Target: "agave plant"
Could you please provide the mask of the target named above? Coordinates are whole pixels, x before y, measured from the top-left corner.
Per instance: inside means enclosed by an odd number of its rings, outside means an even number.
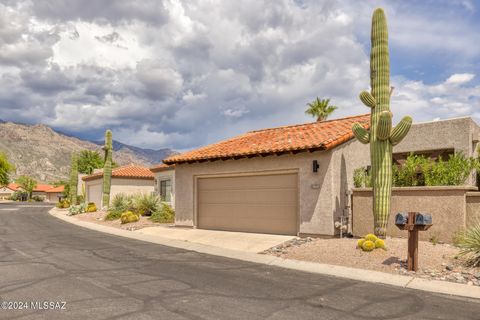
[[[465,261],[468,266],[476,267],[480,266],[480,221],[477,221],[474,225],[463,231],[457,234],[455,238],[455,245],[460,248],[459,256],[463,256],[467,259]]]

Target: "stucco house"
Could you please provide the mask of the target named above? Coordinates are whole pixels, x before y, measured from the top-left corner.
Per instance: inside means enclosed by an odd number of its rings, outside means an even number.
[[[34,188],[32,192],[32,196],[39,196],[43,198],[43,199],[47,199],[47,195],[46,191],[50,190],[50,189],[54,188],[54,186],[46,184],[37,184],[35,188]]]
[[[46,201],[51,202],[57,202],[61,200],[64,196],[63,194],[64,190],[64,186],[63,185],[59,185],[61,186],[53,187],[45,191],[46,197]]]
[[[8,183],[10,184],[0,187],[0,199],[7,199],[12,196],[14,192],[18,191],[19,187],[17,184],[13,183]]]
[[[175,206],[175,165],[167,165],[162,163],[154,166],[150,168],[154,175],[154,190],[160,197],[163,202],[165,202],[174,208]]]
[[[123,193],[128,195],[138,193],[150,193],[154,191],[154,175],[148,168],[135,165],[129,165],[116,168],[112,170],[110,199],[113,199],[114,196],[119,193]],[[103,184],[103,172],[97,172],[83,177],[82,178],[85,184],[86,197],[88,202],[94,202],[99,208],[103,206],[102,202]]]
[[[340,216],[347,216],[350,212],[350,191],[353,187],[353,171],[357,168],[366,167],[370,164],[369,145],[364,145],[354,139],[351,130],[352,123],[358,122],[368,129],[370,114],[339,119],[253,131],[239,136],[165,159],[164,164],[174,165],[176,225],[208,229],[298,235],[335,235],[339,231],[334,227]],[[404,140],[394,148],[393,162],[401,164],[411,152],[436,159],[440,157],[445,159],[454,152],[461,152],[467,156],[477,156],[480,128],[470,117],[460,118],[412,124],[410,132]],[[473,185],[476,181],[473,175],[466,184]]]
[[[343,212],[347,201],[346,190],[352,187],[353,169],[369,164],[368,147],[353,139],[351,127],[354,122],[358,122],[368,129],[370,114],[339,119],[253,131],[227,140],[165,159],[164,163],[175,166],[175,197],[176,225],[187,226],[208,229],[295,235],[335,235],[334,223]]]

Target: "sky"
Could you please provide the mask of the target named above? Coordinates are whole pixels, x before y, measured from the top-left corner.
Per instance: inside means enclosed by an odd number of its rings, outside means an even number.
[[[221,140],[255,129],[310,122],[314,120],[305,114],[306,104],[317,97],[330,99],[338,108],[331,118],[367,113],[368,109],[358,100],[358,93],[369,88],[369,65],[371,14],[376,7],[383,7],[388,18],[391,67],[391,85],[395,87],[390,105],[396,121],[408,114],[417,122],[471,115],[480,124],[480,1],[458,0],[394,1],[318,0],[241,0],[141,0],[0,0],[0,120],[27,123],[43,123],[63,132],[92,140],[101,140],[105,129],[111,128],[115,140],[140,147],[157,149],[165,147],[183,151]]]

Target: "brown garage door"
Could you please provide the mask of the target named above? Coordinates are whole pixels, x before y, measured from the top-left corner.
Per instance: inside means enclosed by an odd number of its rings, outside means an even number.
[[[198,227],[205,229],[281,234],[296,235],[297,231],[297,174],[278,174],[274,175],[239,176],[233,177],[199,178],[197,182],[198,198]]]

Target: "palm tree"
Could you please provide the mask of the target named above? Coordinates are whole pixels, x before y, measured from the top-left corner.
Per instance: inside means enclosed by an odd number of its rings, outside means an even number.
[[[337,106],[329,105],[330,99],[323,99],[321,100],[317,97],[313,102],[309,103],[307,103],[308,109],[304,112],[307,114],[317,118],[317,121],[323,121],[327,119],[338,107]]]

